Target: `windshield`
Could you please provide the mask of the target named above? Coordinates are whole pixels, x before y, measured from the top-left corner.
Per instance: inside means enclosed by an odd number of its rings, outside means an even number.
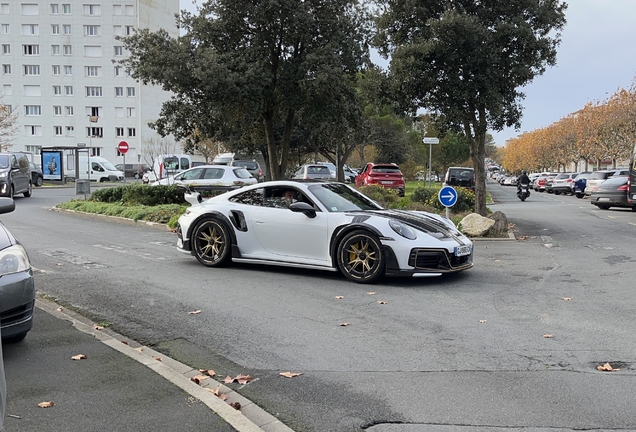
[[[174,171],[179,169],[179,159],[176,157],[166,157],[163,162],[165,170],[170,171]]]
[[[329,183],[310,186],[309,189],[326,208],[330,212],[340,212],[364,210],[378,210],[382,208],[366,196],[349,187],[344,184],[338,183]]]
[[[0,157],[0,169],[8,168],[9,166],[9,157],[5,155],[1,156]]]
[[[101,164],[104,168],[110,171],[117,171],[118,169],[113,165],[111,163],[107,161],[105,161],[101,162]]]

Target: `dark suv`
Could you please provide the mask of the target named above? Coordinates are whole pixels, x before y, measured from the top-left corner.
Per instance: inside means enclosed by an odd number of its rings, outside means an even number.
[[[462,187],[475,191],[475,176],[473,168],[463,167],[449,167],[445,175],[444,186],[457,186]]]
[[[18,153],[0,153],[0,196],[13,198],[15,194],[23,193],[25,197],[30,197],[32,193],[32,177],[30,163],[26,155]]]

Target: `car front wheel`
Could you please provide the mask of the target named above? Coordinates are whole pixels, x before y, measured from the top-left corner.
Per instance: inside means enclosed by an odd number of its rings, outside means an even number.
[[[385,261],[380,242],[376,236],[365,230],[357,230],[349,233],[340,241],[337,251],[337,264],[340,271],[350,280],[360,283],[373,283],[384,275]]]
[[[43,183],[43,178],[41,177],[37,177],[35,184],[37,187],[41,187]]]
[[[206,219],[199,223],[194,230],[191,238],[193,250],[198,261],[202,264],[209,267],[219,267],[227,264],[230,259],[230,238],[226,226],[220,221],[216,219]]]

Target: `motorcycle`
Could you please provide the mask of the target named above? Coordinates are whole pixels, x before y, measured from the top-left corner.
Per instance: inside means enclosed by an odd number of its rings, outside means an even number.
[[[524,201],[530,196],[529,185],[524,183],[525,184],[520,184],[517,193],[518,198],[523,202]]]

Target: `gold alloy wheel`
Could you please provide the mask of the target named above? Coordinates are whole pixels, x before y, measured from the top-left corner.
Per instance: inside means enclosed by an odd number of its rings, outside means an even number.
[[[229,239],[226,229],[222,222],[212,219],[201,222],[194,231],[194,248],[197,259],[203,264],[207,266],[216,266],[221,265],[227,261],[229,257]]]
[[[384,273],[384,259],[379,241],[375,236],[368,232],[363,230],[357,230],[346,235],[340,243],[338,258],[338,266],[341,271],[348,279],[362,283],[369,283],[374,281],[381,277]]]

